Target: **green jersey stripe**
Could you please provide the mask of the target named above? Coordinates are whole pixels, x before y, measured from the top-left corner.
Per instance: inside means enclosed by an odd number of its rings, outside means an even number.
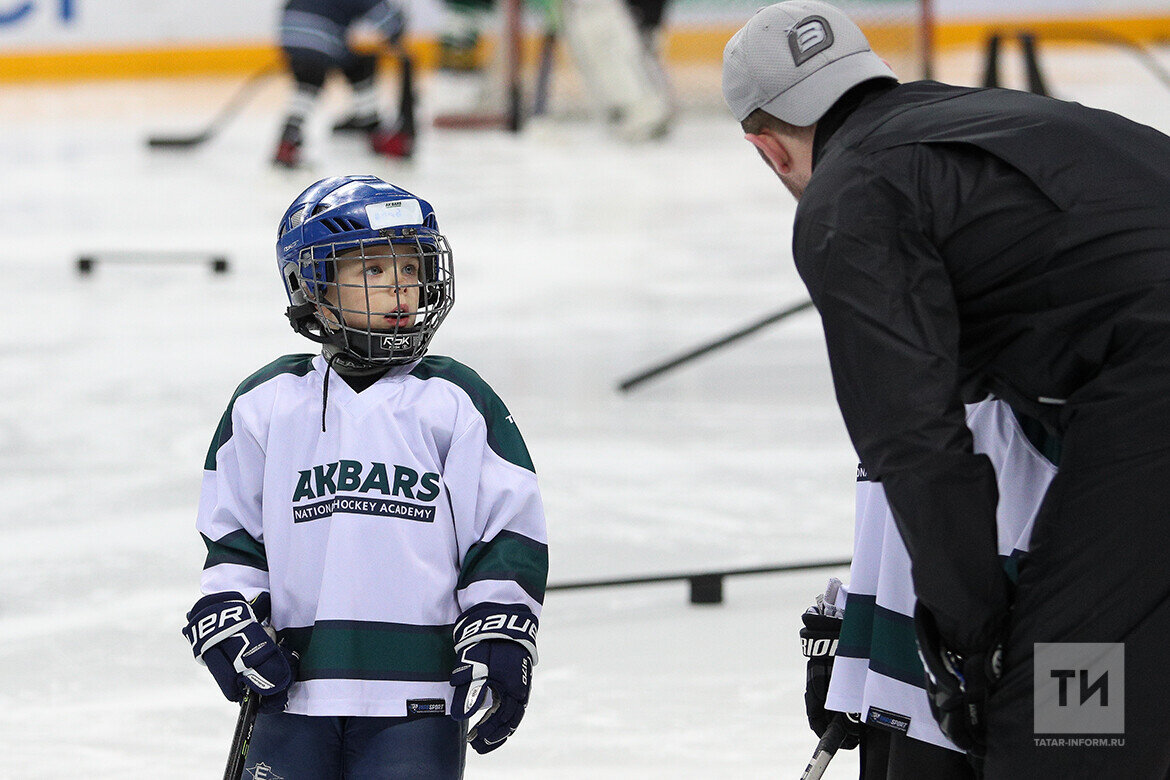
[[[1009,406],[1023,434],[1036,450],[1052,464],[1059,467],[1062,451],[1062,442],[1060,438],[1050,433],[1038,419],[1029,416]]]
[[[473,582],[485,580],[505,580],[514,581],[537,603],[543,603],[548,573],[548,546],[515,532],[501,531],[491,541],[473,544],[463,563],[457,589],[464,589]]]
[[[876,596],[851,593],[847,596],[846,611],[836,654],[845,657],[869,659],[869,668],[878,673],[917,687],[924,687],[923,666],[917,652],[917,640],[912,617],[876,604]],[[1011,556],[998,556],[1010,579],[1016,579],[1019,559],[1027,554],[1016,549]]]
[[[313,355],[309,354],[295,354],[281,357],[262,368],[247,378],[237,387],[219,424],[208,451],[204,466],[205,470],[214,471],[216,466],[216,453],[232,436],[231,414],[236,400],[242,395],[277,376],[287,373],[303,376],[311,372]]]
[[[844,619],[838,643],[837,655],[858,658],[868,657],[873,629],[873,616],[876,603],[876,596],[859,594],[850,592],[847,596]]]
[[[874,596],[849,593],[846,604],[846,615],[837,649],[837,656],[868,659],[870,669],[909,684],[923,687],[923,667],[918,656],[913,618],[876,604]]]
[[[299,680],[325,679],[398,680],[435,682],[448,681],[455,664],[452,625],[426,626],[354,620],[322,620],[309,627],[288,628],[278,631],[278,638],[287,648],[300,653]]]
[[[203,569],[226,563],[246,566],[264,571],[268,570],[266,552],[263,544],[255,540],[244,529],[231,532],[218,540],[212,540],[205,535],[200,534],[208,551]]]
[[[869,666],[876,672],[911,685],[924,687],[924,668],[917,652],[917,644],[913,618],[877,605],[873,614],[873,638]]]
[[[468,396],[485,421],[487,429],[487,442],[492,451],[508,462],[535,473],[534,467],[529,453],[517,426],[513,422],[506,406],[490,387],[475,371],[448,357],[427,356],[411,372],[412,376],[424,380],[432,378],[442,378],[460,387]]]

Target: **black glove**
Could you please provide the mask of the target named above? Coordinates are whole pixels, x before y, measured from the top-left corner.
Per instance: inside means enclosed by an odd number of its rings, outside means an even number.
[[[963,655],[948,650],[943,642],[933,615],[919,602],[915,608],[915,625],[919,654],[926,672],[926,687],[931,710],[942,731],[956,746],[974,756],[982,758],[986,751],[985,717],[987,700],[1003,672],[1003,642],[997,642],[987,650]]]
[[[262,695],[260,712],[283,712],[287,702],[289,686],[295,681],[299,655],[279,645],[262,623],[269,613],[269,597],[265,592],[253,602],[247,602],[239,592],[226,592],[207,595],[198,600],[187,615],[188,624],[182,632],[191,644],[196,659],[208,668],[225,696],[231,701],[240,701],[246,686]]]
[[[529,697],[536,654],[535,642],[538,620],[526,606],[485,603],[471,608],[460,617],[454,628],[455,648],[459,662],[453,671],[450,684],[455,687],[450,715],[456,720],[468,720],[486,708],[486,713],[467,733],[468,742],[480,755],[496,749],[514,732],[523,717]]]
[[[823,736],[833,718],[839,714],[825,708],[835,654],[843,621],[842,613],[831,604],[840,581],[831,580],[829,587],[830,599],[818,596],[817,605],[809,608],[802,616],[804,626],[800,632],[802,651],[807,658],[805,699],[806,713],[810,727],[819,738]],[[859,741],[860,729],[859,714],[849,714],[843,719],[846,730],[846,736],[840,747],[847,750],[856,747]]]

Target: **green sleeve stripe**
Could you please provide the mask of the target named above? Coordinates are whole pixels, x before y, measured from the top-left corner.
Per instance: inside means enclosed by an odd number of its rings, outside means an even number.
[[[918,654],[913,618],[876,605],[873,614],[873,641],[870,658],[870,668],[879,673],[918,687],[924,687],[924,669]]]
[[[297,680],[324,679],[396,680],[413,681],[448,681],[455,664],[455,657],[451,625],[425,626],[366,621],[326,620],[309,627],[281,629],[277,636],[288,648],[297,651],[301,657]]]
[[[487,442],[492,451],[508,462],[530,471],[535,472],[529,453],[518,428],[510,418],[510,414],[504,403],[476,372],[451,358],[436,356],[427,356],[411,371],[411,375],[423,380],[434,378],[444,379],[460,387],[468,396],[485,421],[487,428]]]
[[[486,580],[506,580],[516,582],[536,603],[543,603],[548,573],[548,553],[546,545],[514,532],[502,531],[489,541],[473,544],[463,563],[457,589],[464,589],[474,582]]]
[[[924,687],[924,670],[918,655],[913,618],[877,605],[873,595],[857,595],[850,593],[847,598],[845,616],[837,649],[837,656],[855,658],[868,658],[871,670],[914,686]]]
[[[924,688],[924,670],[917,652],[917,641],[913,618],[876,604],[875,596],[850,593],[847,598],[845,615],[837,650],[839,657],[869,658],[869,668],[878,673],[917,687]],[[1023,553],[1017,550],[1010,556],[998,556],[1010,577],[1015,573],[1018,560]]]
[[[312,371],[312,354],[295,354],[281,357],[264,367],[247,378],[237,387],[219,424],[208,451],[204,466],[205,470],[216,470],[216,453],[232,436],[231,416],[235,401],[245,393],[281,374],[291,373],[301,377]]]
[[[863,595],[850,592],[847,596],[845,610],[845,614],[838,643],[837,654],[846,657],[863,658],[868,657],[873,628],[873,619],[876,597],[872,595]]]
[[[1019,425],[1022,432],[1035,449],[1051,463],[1055,466],[1059,467],[1062,451],[1062,439],[1048,431],[1040,421],[1009,406]]]
[[[1019,569],[1020,565],[1027,556],[1028,552],[1018,549],[1013,549],[1012,553],[1008,556],[1000,555],[999,559],[1004,568],[1006,574],[1013,585],[1018,584],[1019,576]]]
[[[268,571],[265,546],[254,539],[245,531],[241,529],[228,534],[218,540],[212,540],[205,535],[201,535],[208,551],[204,566],[204,570],[223,563],[243,565],[263,571]]]

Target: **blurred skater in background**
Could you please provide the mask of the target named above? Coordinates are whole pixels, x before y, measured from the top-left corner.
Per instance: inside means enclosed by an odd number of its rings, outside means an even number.
[[[401,115],[388,124],[380,112],[376,55],[355,50],[349,38],[355,27],[367,28],[377,33],[388,47],[399,47],[407,22],[402,7],[390,0],[287,0],[280,19],[280,42],[285,59],[296,82],[273,158],[274,165],[292,168],[300,165],[304,143],[304,123],[315,107],[319,93],[330,71],[341,71],[352,90],[352,107],[350,113],[334,125],[333,132],[362,134],[367,137],[372,151],[391,157],[408,158],[413,151],[414,129]]]
[[[667,78],[660,61],[658,40],[668,0],[540,0],[550,27],[564,41],[595,105],[617,136],[632,142],[665,136],[674,106]],[[503,102],[502,87],[491,75],[496,63],[489,63],[480,37],[486,18],[493,10],[496,0],[444,0],[446,12],[440,40],[436,100],[442,104],[437,112],[492,112]]]

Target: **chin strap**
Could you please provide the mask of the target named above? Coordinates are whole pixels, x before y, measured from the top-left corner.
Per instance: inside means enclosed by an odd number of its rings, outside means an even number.
[[[325,343],[327,336],[321,332],[314,332],[310,327],[309,323],[316,320],[316,306],[311,302],[291,306],[286,309],[286,315],[294,331],[303,336],[319,343]]]

